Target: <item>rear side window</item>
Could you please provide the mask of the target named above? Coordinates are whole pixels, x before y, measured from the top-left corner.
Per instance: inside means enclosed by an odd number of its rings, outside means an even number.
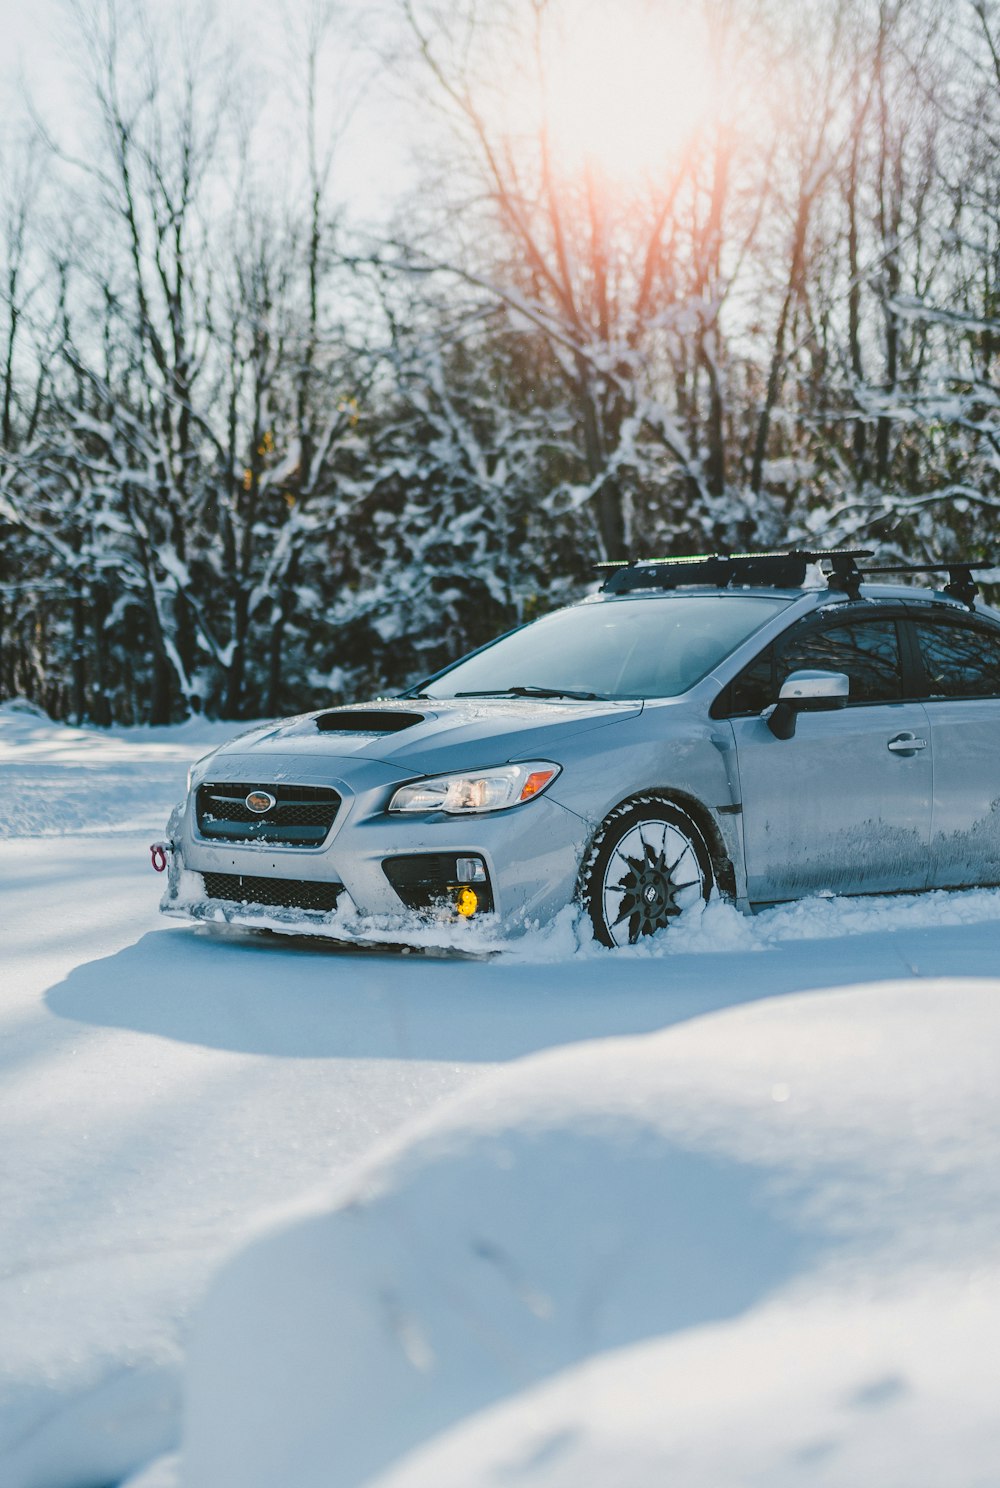
[[[919,648],[927,680],[927,694],[930,699],[1000,697],[1000,632],[957,623],[916,620],[915,627]]]
[[[890,619],[877,619],[820,628],[812,626],[782,638],[755,660],[733,683],[730,707],[725,711],[737,714],[756,713],[776,701],[782,683],[792,672],[809,669],[846,673],[850,680],[850,700],[851,704],[893,702],[903,697],[903,679],[896,622]]]

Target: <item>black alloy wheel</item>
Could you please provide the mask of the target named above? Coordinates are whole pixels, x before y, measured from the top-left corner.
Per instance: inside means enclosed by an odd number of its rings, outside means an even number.
[[[621,806],[608,817],[596,839],[583,876],[582,897],[591,919],[597,940],[611,948],[631,944],[669,927],[684,909],[709,898],[714,883],[711,856],[701,830],[683,810],[666,801],[648,798]]]

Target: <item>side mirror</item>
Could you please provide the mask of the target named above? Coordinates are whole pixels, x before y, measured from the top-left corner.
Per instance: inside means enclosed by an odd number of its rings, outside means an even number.
[[[850,684],[847,674],[815,670],[801,670],[790,674],[781,686],[778,701],[767,719],[768,726],[776,738],[786,740],[794,736],[798,713],[828,711],[846,707],[849,698]]]

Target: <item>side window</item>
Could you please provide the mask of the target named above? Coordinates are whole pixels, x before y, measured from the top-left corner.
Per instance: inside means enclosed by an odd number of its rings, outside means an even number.
[[[811,622],[772,644],[733,680],[725,704],[725,716],[757,713],[776,701],[781,684],[793,671],[815,669],[846,673],[850,680],[850,704],[900,701],[904,693],[897,629],[894,619],[874,619],[820,628]]]
[[[914,623],[919,647],[927,678],[929,698],[971,698],[1000,697],[1000,633],[963,624],[919,620]]]
[[[726,712],[733,714],[757,714],[776,699],[773,674],[774,645],[771,645],[736,677],[731,685],[731,694]]]
[[[777,654],[776,681],[778,688],[791,672],[803,669],[816,669],[846,673],[850,680],[850,703],[874,703],[899,701],[904,694],[896,623],[892,619],[863,621],[820,629],[789,637]]]

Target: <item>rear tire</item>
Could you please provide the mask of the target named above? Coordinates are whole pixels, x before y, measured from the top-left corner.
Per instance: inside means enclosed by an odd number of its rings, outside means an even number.
[[[633,943],[668,927],[686,907],[709,899],[714,883],[712,858],[703,833],[690,816],[675,804],[652,796],[625,803],[610,814],[595,839],[581,877],[581,897],[599,942],[612,948]]]

